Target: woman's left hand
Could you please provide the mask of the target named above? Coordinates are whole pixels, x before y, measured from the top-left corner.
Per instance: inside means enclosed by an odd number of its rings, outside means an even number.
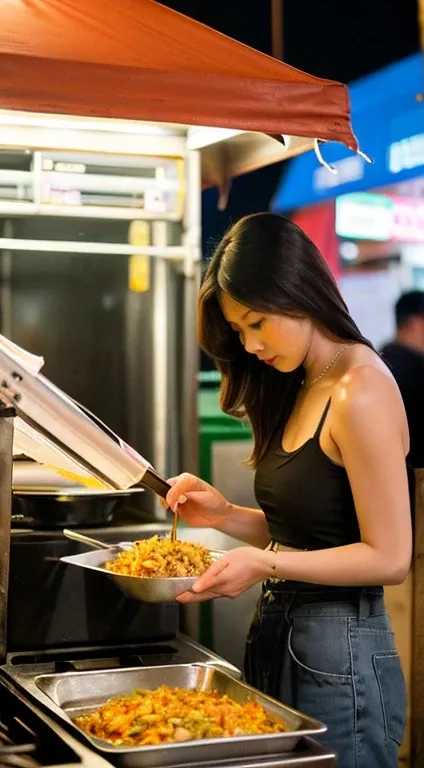
[[[217,560],[194,584],[191,591],[185,592],[177,598],[178,602],[184,603],[199,602],[219,597],[227,597],[234,598],[255,584],[273,575],[273,571],[270,562],[270,552],[254,547],[239,547],[228,552]]]

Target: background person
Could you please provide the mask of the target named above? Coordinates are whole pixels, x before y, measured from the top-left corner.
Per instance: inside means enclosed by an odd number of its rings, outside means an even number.
[[[405,408],[410,434],[410,452],[408,456],[408,461],[413,468],[424,468],[424,293],[418,290],[405,293],[399,298],[395,306],[397,332],[394,340],[383,347],[381,351],[384,360],[389,367],[399,387]]]

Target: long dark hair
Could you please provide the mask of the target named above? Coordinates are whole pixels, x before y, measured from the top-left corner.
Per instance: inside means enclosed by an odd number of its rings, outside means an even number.
[[[214,361],[221,374],[220,404],[224,412],[239,418],[248,417],[252,426],[254,437],[254,447],[249,463],[256,468],[276,428],[288,397],[294,398],[303,376],[302,368],[285,374],[265,365],[255,356],[246,352],[236,333],[225,320],[219,301],[220,292],[225,292],[238,302],[252,309],[268,313],[310,318],[325,334],[347,341],[359,342],[372,348],[372,344],[363,337],[349,313],[327,264],[316,247],[301,229],[285,217],[270,213],[260,213],[244,217],[231,228],[218,245],[208,267],[198,300],[198,338],[200,346]]]

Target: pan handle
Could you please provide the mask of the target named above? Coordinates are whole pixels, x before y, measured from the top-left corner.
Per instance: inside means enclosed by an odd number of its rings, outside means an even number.
[[[110,549],[110,545],[98,540],[91,538],[80,533],[69,529],[63,529],[63,535],[68,538],[88,545],[96,549]]]
[[[167,494],[171,487],[161,476],[156,473],[157,472],[150,467],[146,469],[146,470],[143,476],[140,481],[142,485],[156,493],[160,497],[165,499]]]

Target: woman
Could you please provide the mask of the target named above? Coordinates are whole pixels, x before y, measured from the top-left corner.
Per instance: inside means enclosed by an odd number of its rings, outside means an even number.
[[[352,320],[323,258],[305,234],[286,218],[264,213],[243,218],[224,236],[211,261],[199,296],[198,325],[200,345],[215,361],[222,375],[221,406],[229,414],[249,417],[255,437],[251,463],[256,470],[255,491],[260,510],[235,506],[204,481],[186,474],[172,480],[167,502],[190,525],[213,527],[249,545],[231,550],[211,567],[180,600],[188,603],[220,596],[235,597],[257,582],[263,582],[263,593],[247,639],[245,674],[248,683],[324,722],[328,727],[326,742],[338,752],[340,768],[396,768],[398,746],[403,736],[406,708],[405,685],[383,599],[382,584],[399,584],[407,576],[411,555],[411,525],[406,460],[409,447],[408,429],[400,394],[391,374]]]

